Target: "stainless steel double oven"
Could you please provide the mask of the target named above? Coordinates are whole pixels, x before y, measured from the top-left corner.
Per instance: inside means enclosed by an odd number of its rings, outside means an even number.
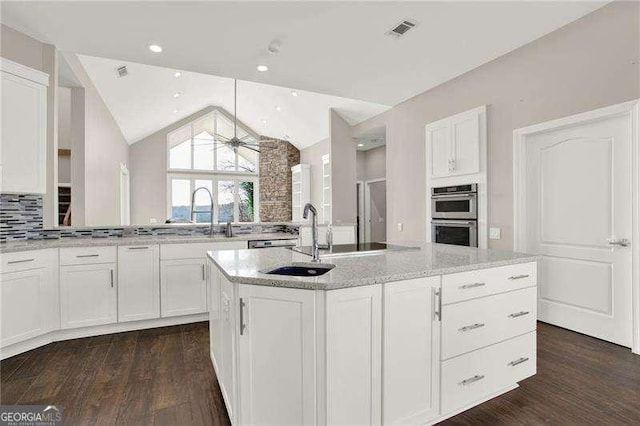
[[[466,246],[477,247],[477,184],[471,184],[432,188],[431,199],[431,212],[432,242]]]

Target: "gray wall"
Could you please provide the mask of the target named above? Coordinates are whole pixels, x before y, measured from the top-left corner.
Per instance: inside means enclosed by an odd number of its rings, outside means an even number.
[[[385,178],[386,176],[386,147],[383,146],[364,151],[357,151],[356,172],[357,181],[362,181]]]
[[[424,240],[427,222],[426,215],[425,124],[483,104],[488,105],[488,167],[489,225],[502,228],[502,240],[489,240],[492,248],[511,249],[513,240],[512,145],[513,130],[522,127],[619,103],[640,97],[640,3],[616,1],[544,37],[446,83],[402,103],[381,115],[355,126],[354,132],[360,133],[387,124],[387,189],[389,195],[387,205],[387,230],[390,241]],[[397,231],[396,223],[404,223],[404,231]]]
[[[339,224],[355,224],[357,212],[356,189],[356,145],[351,136],[351,126],[334,110],[330,108],[330,142],[331,162],[332,222]]]
[[[310,194],[311,202],[318,210],[320,216],[319,220],[325,223],[325,218],[322,217],[322,203],[323,199],[322,188],[322,156],[330,154],[330,148],[329,139],[325,139],[317,143],[300,151],[300,163],[310,164]]]

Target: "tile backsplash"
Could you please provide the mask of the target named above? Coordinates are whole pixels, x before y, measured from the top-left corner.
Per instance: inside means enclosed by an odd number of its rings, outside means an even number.
[[[4,194],[0,195],[0,243],[28,239],[90,238],[95,238],[176,235],[192,236],[197,235],[204,235],[209,233],[209,225],[159,225],[137,226],[104,226],[69,228],[43,229],[42,206],[42,196],[33,194]],[[269,233],[286,232],[298,234],[298,226],[292,224],[278,223],[261,223],[257,224],[241,224],[233,225],[233,234]],[[214,225],[214,233],[224,234],[226,225]]]
[[[34,238],[38,238],[43,227],[43,204],[42,195],[32,194],[10,194],[2,193],[0,196],[0,242],[19,240]]]

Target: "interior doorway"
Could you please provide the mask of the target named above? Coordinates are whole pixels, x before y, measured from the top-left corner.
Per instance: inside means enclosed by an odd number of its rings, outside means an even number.
[[[386,208],[386,179],[376,179],[365,182],[364,210],[365,222],[365,242],[384,242],[387,240],[386,229],[386,219],[387,215]]]

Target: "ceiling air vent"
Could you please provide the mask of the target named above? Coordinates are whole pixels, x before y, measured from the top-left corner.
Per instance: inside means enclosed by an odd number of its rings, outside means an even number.
[[[117,68],[116,71],[118,75],[120,78],[124,77],[128,75],[128,70],[126,65],[124,65],[122,66]]]
[[[406,34],[410,30],[418,24],[415,21],[403,20],[386,33],[388,35],[393,37],[398,38]]]

